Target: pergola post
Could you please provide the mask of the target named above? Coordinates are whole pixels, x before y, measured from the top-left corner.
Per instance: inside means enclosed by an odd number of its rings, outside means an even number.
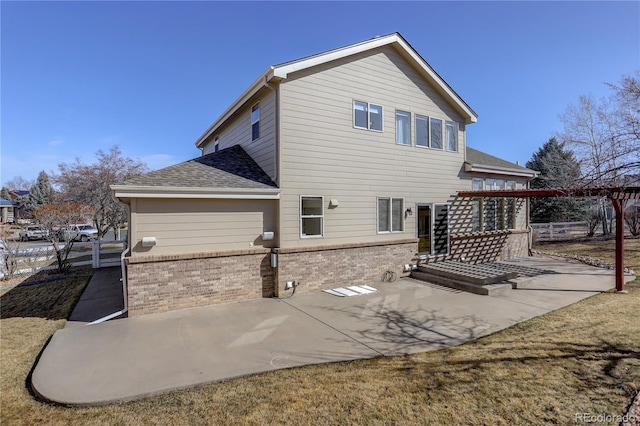
[[[620,199],[612,198],[612,203],[616,213],[616,252],[615,271],[616,291],[620,292],[624,291],[624,215],[626,200]]]

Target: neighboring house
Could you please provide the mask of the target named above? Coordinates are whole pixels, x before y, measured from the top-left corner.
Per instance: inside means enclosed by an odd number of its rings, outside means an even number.
[[[466,126],[476,122],[478,116],[400,35],[396,33],[268,68],[195,142],[203,156],[112,186],[116,197],[130,206],[130,251],[127,261],[129,311],[131,315],[230,301],[288,295],[287,282],[299,281],[297,292],[379,281],[387,269],[401,274],[405,264],[442,259],[462,259],[472,262],[527,255],[527,210],[525,200],[459,199],[456,192],[473,188],[525,188],[535,172],[467,147]]]
[[[14,206],[11,201],[0,197],[0,223],[14,223]]]
[[[26,216],[27,217],[24,204],[24,200],[29,196],[30,190],[10,190],[8,194],[12,197],[10,201],[14,204],[14,217],[15,221],[18,221]]]

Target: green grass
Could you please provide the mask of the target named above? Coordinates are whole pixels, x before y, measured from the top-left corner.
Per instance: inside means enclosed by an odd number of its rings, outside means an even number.
[[[460,424],[487,425],[574,424],[576,413],[622,415],[640,388],[640,320],[640,284],[629,285],[629,294],[604,293],[473,342],[445,350],[404,356],[312,366],[277,371],[167,394],[129,403],[93,408],[68,408],[49,405],[33,400],[24,383],[36,357],[51,334],[64,324],[65,313],[71,311],[71,303],[60,305],[57,301],[73,299],[69,287],[83,288],[80,281],[65,284],[61,282],[24,288],[13,303],[12,313],[0,321],[2,336],[0,372],[2,383],[0,423],[5,424],[265,424]]]

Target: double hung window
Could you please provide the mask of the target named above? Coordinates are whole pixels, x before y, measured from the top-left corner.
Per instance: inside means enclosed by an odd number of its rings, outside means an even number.
[[[302,238],[317,237],[323,237],[323,221],[324,217],[323,208],[324,203],[322,196],[300,196],[300,235]]]

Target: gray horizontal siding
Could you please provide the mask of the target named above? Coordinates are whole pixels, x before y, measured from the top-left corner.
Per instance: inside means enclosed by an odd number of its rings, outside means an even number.
[[[214,152],[214,138],[219,136],[219,148],[223,149],[240,144],[246,151],[275,182],[277,176],[275,150],[276,126],[276,97],[272,90],[264,89],[250,102],[226,123],[223,124],[217,132],[211,135],[203,146],[203,154]],[[251,109],[258,101],[260,105],[260,138],[252,142],[251,119]]]
[[[415,236],[415,216],[407,217],[404,233],[377,234],[376,196],[405,198],[405,208],[412,207],[418,202],[445,202],[462,187],[459,176],[464,159],[464,126],[458,113],[391,47],[386,48],[327,64],[289,76],[281,85],[281,247],[326,244],[398,239]],[[412,112],[412,145],[415,137],[415,113],[459,122],[459,152],[455,153],[395,144],[395,113],[396,109]],[[321,195],[325,197],[324,238],[309,240],[299,238],[299,195]],[[383,105],[383,133],[353,128],[353,100]],[[339,206],[333,210],[328,208],[330,198],[338,198]]]
[[[264,242],[259,238],[264,231],[276,231],[276,202],[261,200],[170,200],[138,199],[132,210],[134,222],[132,229],[133,255],[187,253],[247,249],[253,246],[269,247],[275,246],[275,240]],[[158,242],[156,246],[148,250],[140,246],[141,238],[155,236]]]

